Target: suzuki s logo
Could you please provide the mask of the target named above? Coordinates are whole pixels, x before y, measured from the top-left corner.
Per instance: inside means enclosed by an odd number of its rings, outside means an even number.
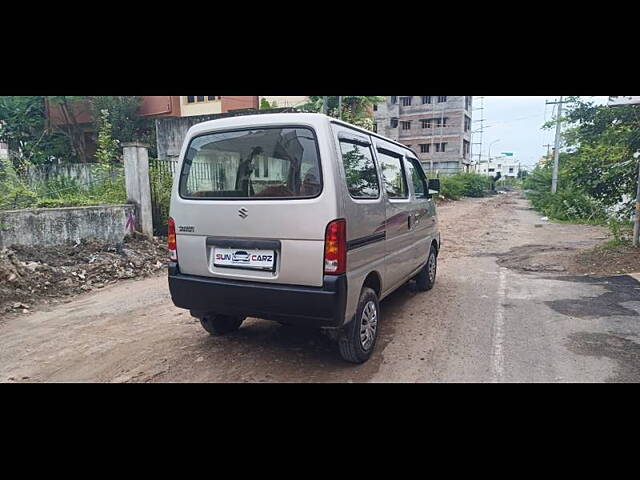
[[[238,211],[239,215],[242,219],[246,219],[248,215],[248,211],[247,209],[243,207]]]

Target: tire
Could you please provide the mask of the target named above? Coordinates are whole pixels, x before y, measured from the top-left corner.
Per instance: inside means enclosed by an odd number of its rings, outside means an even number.
[[[364,363],[370,356],[375,346],[381,317],[380,313],[379,302],[376,293],[370,288],[366,287],[362,289],[356,313],[354,317],[340,332],[338,338],[338,344],[341,357],[346,361],[357,364]]]
[[[210,314],[200,318],[201,325],[211,336],[219,336],[238,330],[245,319],[245,317]]]
[[[432,244],[429,254],[427,262],[415,279],[416,281],[416,289],[419,291],[427,291],[432,289],[436,281],[437,265],[437,252],[434,246]]]

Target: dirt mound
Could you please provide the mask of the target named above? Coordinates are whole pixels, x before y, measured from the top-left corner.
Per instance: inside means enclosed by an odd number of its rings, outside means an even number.
[[[579,273],[605,275],[612,275],[628,273],[636,273],[640,272],[640,249],[627,245],[622,245],[617,247],[605,248],[601,246],[586,250],[577,255],[575,259],[575,270]]]
[[[163,270],[167,263],[168,252],[162,240],[127,237],[123,243],[114,245],[93,241],[84,241],[53,247],[31,247],[17,246],[0,250],[0,312],[28,312],[32,304],[43,300],[48,301],[97,289],[124,279],[148,276]]]

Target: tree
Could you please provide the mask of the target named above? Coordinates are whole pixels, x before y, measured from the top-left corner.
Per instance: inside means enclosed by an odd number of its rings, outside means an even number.
[[[559,157],[559,168],[558,199],[550,198],[551,161],[541,162],[526,178],[524,187],[534,191],[532,199],[535,205],[541,205],[556,218],[567,219],[605,218],[614,214],[622,219],[628,219],[631,213],[636,185],[637,163],[632,154],[640,148],[640,107],[632,105],[613,108],[583,100],[579,97],[568,97],[569,104],[563,120],[569,125],[562,136],[567,148]],[[555,127],[555,122],[548,122],[543,128]]]
[[[98,131],[100,129],[104,111],[108,111],[108,120],[111,125],[111,134],[114,140],[120,144],[128,142],[137,141],[148,144],[150,148],[150,154],[154,157],[156,148],[155,135],[155,127],[154,120],[147,117],[143,117],[137,114],[137,112],[142,102],[142,97],[138,96],[95,96],[89,98],[94,118],[96,119]]]
[[[85,96],[48,96],[47,98],[51,107],[56,108],[60,111],[63,121],[60,123],[49,122],[52,129],[67,137],[72,151],[72,155],[80,162],[85,163],[89,160],[87,153],[85,138],[85,126],[77,119],[76,110],[82,108],[82,104],[89,99]]]
[[[69,147],[68,143],[64,137],[52,131],[47,125],[45,107],[45,96],[0,96],[0,141],[8,144],[11,157],[14,161],[15,166],[21,169],[19,163],[29,163],[38,164],[50,162],[54,160],[67,157]]]
[[[360,126],[369,130],[373,130],[373,125],[372,110],[374,104],[385,100],[385,97],[377,96],[344,96],[342,99],[342,119],[352,124]],[[309,102],[299,107],[301,110],[311,112],[323,112],[323,96],[313,96],[309,98]],[[328,98],[327,102],[329,115],[338,118],[339,109],[339,97],[333,96]]]

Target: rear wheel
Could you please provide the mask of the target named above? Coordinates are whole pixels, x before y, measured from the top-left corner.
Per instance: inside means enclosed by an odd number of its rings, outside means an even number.
[[[377,337],[380,315],[379,302],[376,293],[370,288],[364,287],[361,293],[356,314],[349,324],[344,327],[340,332],[338,340],[339,350],[342,358],[348,362],[357,363],[363,363],[369,358],[374,348]]]
[[[238,330],[245,319],[245,317],[224,315],[209,314],[200,318],[201,325],[208,333],[214,336],[218,336]]]
[[[436,279],[437,267],[437,252],[434,246],[432,244],[429,254],[427,262],[415,279],[416,281],[416,288],[420,291],[427,291],[433,288]]]

